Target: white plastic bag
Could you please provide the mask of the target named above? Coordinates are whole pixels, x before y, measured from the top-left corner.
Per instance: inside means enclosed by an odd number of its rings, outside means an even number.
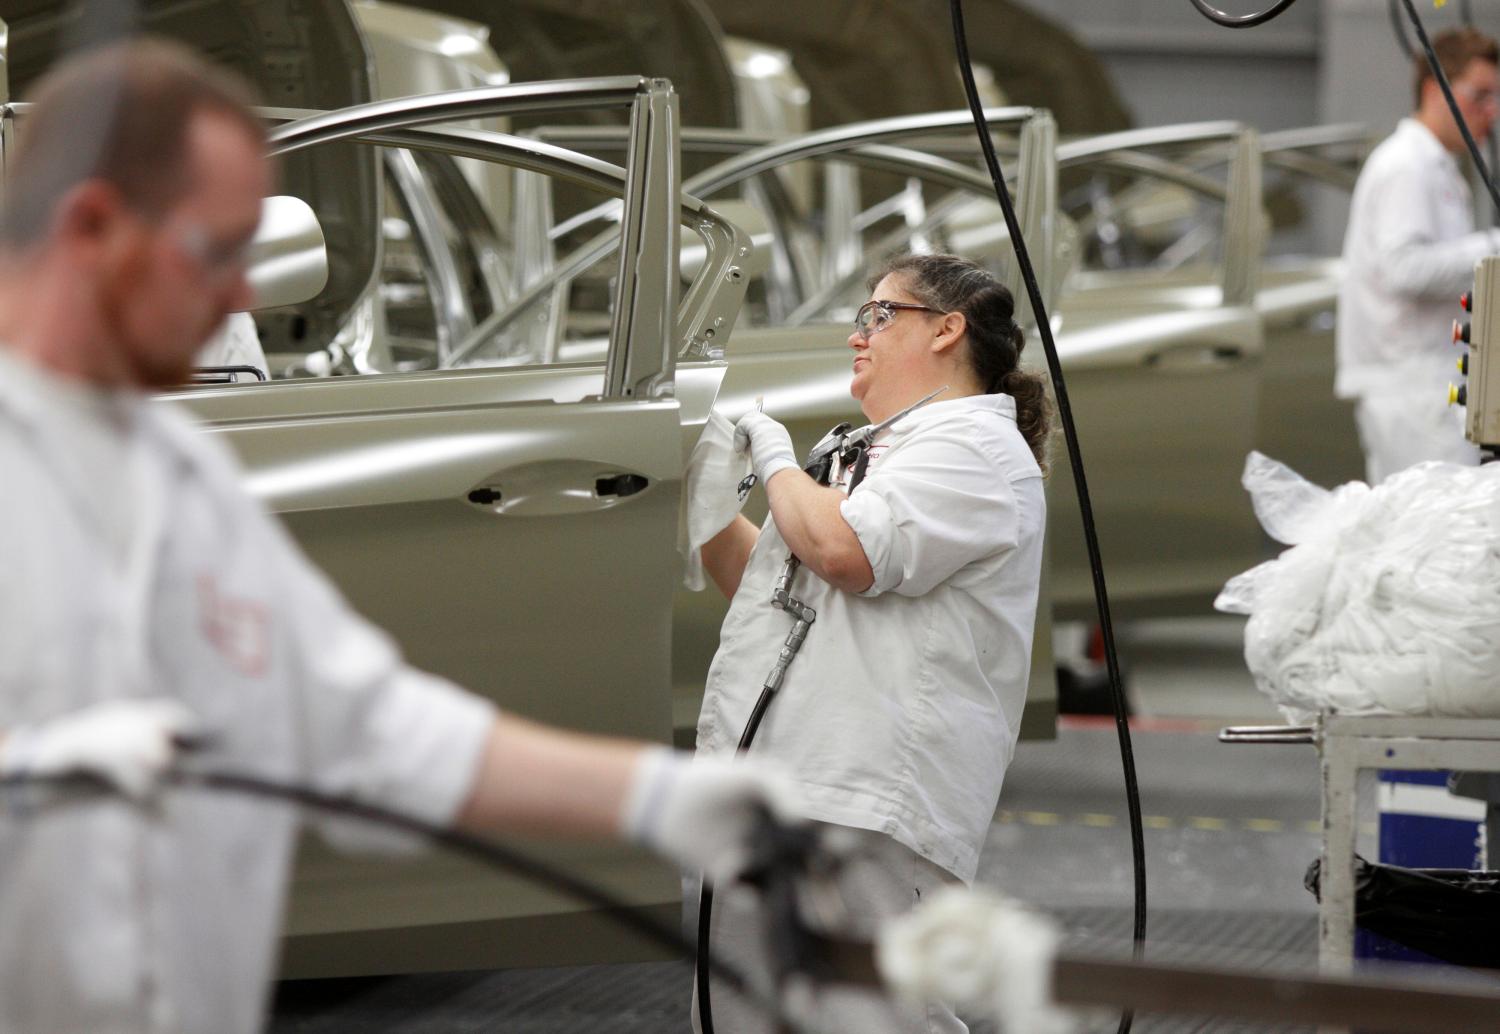
[[[679,521],[680,535],[679,548],[684,557],[683,585],[694,592],[703,589],[706,583],[700,555],[701,546],[728,525],[740,512],[745,498],[739,488],[751,471],[751,460],[748,452],[737,452],[734,447],[734,423],[714,409],[711,413],[688,461],[683,498],[683,512]]]
[[[1230,580],[1214,605],[1221,611],[1251,615],[1246,628],[1245,657],[1257,685],[1293,722],[1306,722],[1316,712],[1500,717],[1500,463],[1477,468],[1425,462],[1390,477],[1374,488],[1354,481],[1330,492],[1312,485],[1283,465],[1252,452],[1243,479],[1261,523],[1271,536],[1292,546],[1278,557]]]

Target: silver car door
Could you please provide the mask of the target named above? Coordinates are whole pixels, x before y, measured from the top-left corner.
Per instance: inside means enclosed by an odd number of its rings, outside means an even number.
[[[312,560],[329,573],[357,609],[393,634],[412,663],[490,697],[507,711],[584,731],[665,741],[670,737],[670,613],[680,569],[676,541],[683,466],[679,405],[672,396],[677,319],[678,196],[671,86],[630,79],[638,131],[625,185],[624,249],[607,353],[595,362],[415,372],[288,381],[180,395],[171,404],[185,405],[240,454],[249,490],[282,518]],[[643,950],[593,915],[521,881],[442,856],[405,866],[346,862],[314,847],[304,853],[289,921],[287,972],[306,975],[617,959]],[[547,857],[607,883],[638,907],[666,908],[678,893],[676,875],[633,851],[549,847]]]
[[[1280,207],[1302,218],[1283,229],[1274,222],[1256,305],[1265,326],[1265,371],[1260,390],[1257,448],[1318,484],[1335,485],[1364,476],[1363,458],[1355,428],[1352,401],[1333,397],[1335,366],[1334,331],[1341,262],[1335,253],[1340,235],[1317,216],[1346,212],[1360,166],[1374,141],[1365,126],[1332,125],[1283,131],[1262,136],[1262,148],[1268,177],[1267,196],[1278,190],[1284,202]]]
[[[1226,579],[1259,559],[1260,533],[1238,480],[1247,454],[1254,445],[1263,336],[1255,306],[1262,242],[1258,143],[1254,132],[1232,123],[1211,123],[1114,134],[1059,147],[1062,175],[1091,161],[1156,179],[1177,174],[1188,189],[1218,190],[1212,211],[1223,213],[1210,243],[1219,246],[1214,260],[1171,268],[1127,268],[1079,274],[1061,302],[1058,346],[1078,427],[1111,594],[1119,614],[1202,613]],[[1092,592],[1070,472],[1059,444],[1050,488],[1055,617],[1093,617]],[[1216,189],[1190,169],[1160,160],[1159,151],[1213,145],[1226,172]]]

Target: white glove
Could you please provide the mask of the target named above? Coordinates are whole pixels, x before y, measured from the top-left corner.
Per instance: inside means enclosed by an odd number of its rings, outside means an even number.
[[[0,741],[0,775],[50,777],[89,773],[106,781],[122,793],[138,801],[150,797],[175,756],[179,739],[193,736],[200,730],[196,719],[181,703],[167,698],[111,700],[42,723],[8,730]]]
[[[760,411],[750,411],[741,418],[735,428],[734,446],[737,452],[749,452],[757,479],[763,487],[767,484],[771,476],[786,468],[799,468],[790,436],[783,425]]]
[[[889,989],[913,1002],[944,1001],[973,1007],[1000,1020],[1004,1034],[1071,1034],[1079,1028],[1079,1018],[1053,1002],[1052,973],[1062,935],[1056,921],[991,891],[951,886],[941,889],[909,911],[889,921],[880,929],[876,945],[876,964]]]
[[[702,872],[710,882],[727,880],[740,873],[750,859],[751,842],[760,818],[767,809],[778,820],[793,820],[800,814],[799,797],[792,782],[778,770],[758,761],[695,758],[662,746],[644,749],[635,770],[621,819],[622,834],[675,862],[687,872]]]

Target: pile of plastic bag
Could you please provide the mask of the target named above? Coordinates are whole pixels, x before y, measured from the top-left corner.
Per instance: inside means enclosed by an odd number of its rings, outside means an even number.
[[[1245,659],[1257,685],[1295,723],[1307,722],[1316,712],[1500,717],[1500,463],[1478,467],[1426,462],[1392,476],[1374,488],[1356,481],[1330,491],[1311,484],[1285,466],[1252,452],[1242,477],[1259,520],[1270,537],[1291,547],[1278,557],[1230,580],[1214,604],[1219,611],[1249,615],[1245,638]]]

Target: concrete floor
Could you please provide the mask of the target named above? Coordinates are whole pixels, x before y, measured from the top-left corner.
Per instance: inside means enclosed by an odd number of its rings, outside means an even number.
[[[1309,972],[1317,965],[1315,903],[1302,886],[1303,872],[1317,854],[1318,791],[1316,757],[1311,746],[1221,746],[1213,735],[1222,724],[1278,722],[1275,712],[1255,691],[1241,661],[1239,619],[1211,619],[1140,624],[1124,630],[1122,648],[1136,713],[1134,738],[1144,812],[1150,895],[1149,952],[1155,958]],[[1130,848],[1113,722],[1069,718],[1055,741],[1023,743],[1010,770],[983,862],[980,880],[1045,909],[1063,921],[1070,945],[1129,954],[1131,909]],[[529,1034],[581,1031],[626,1034],[686,1034],[689,973],[685,962],[282,984],[271,1029],[276,1034],[495,1031]],[[1254,1027],[1202,1018],[1140,1016],[1134,1028],[1144,1034],[1196,1031],[1266,1033],[1297,1028]],[[1095,1029],[1114,1031],[1114,1020],[1105,1016]]]

